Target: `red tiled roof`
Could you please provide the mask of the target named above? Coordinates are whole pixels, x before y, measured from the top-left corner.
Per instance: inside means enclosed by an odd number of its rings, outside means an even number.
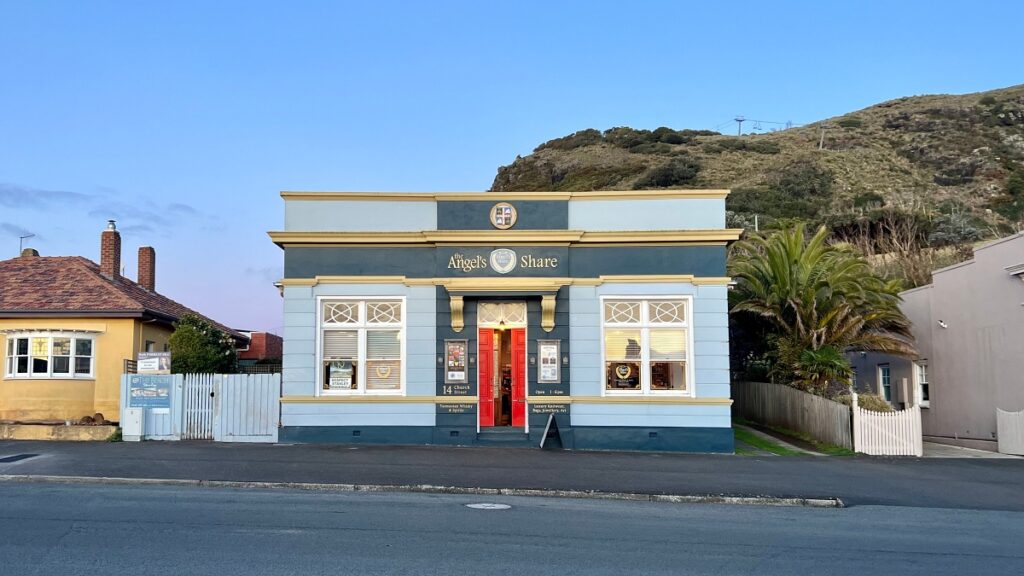
[[[103,313],[124,314],[154,314],[176,320],[185,314],[192,313],[204,318],[220,329],[237,338],[245,338],[240,333],[210,319],[162,295],[147,291],[135,282],[122,276],[115,281],[102,275],[97,264],[81,256],[63,257],[22,257],[0,261],[0,313],[78,313],[94,315]]]

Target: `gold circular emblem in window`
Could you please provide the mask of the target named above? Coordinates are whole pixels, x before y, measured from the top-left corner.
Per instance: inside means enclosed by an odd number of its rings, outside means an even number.
[[[517,211],[512,205],[506,202],[501,202],[494,205],[490,211],[490,221],[495,228],[504,230],[510,228],[515,225],[517,218]]]
[[[629,378],[632,374],[632,367],[627,364],[620,364],[616,366],[615,371],[616,375],[621,379],[625,379]]]

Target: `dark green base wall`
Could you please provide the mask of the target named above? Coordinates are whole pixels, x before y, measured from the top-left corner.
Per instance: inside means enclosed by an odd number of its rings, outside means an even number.
[[[592,450],[658,451],[696,453],[734,453],[733,433],[732,428],[574,427],[560,432],[561,445],[566,449]],[[343,426],[310,426],[306,427],[282,427],[279,432],[279,443],[397,444],[414,445],[496,445],[488,442],[478,442],[476,427]],[[530,445],[538,446],[542,429],[531,428]]]

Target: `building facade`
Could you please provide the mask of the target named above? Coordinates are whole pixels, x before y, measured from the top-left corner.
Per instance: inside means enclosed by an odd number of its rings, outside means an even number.
[[[371,193],[285,193],[285,228],[269,235],[284,250],[284,349],[280,439],[292,442],[355,442],[469,445],[503,441],[538,442],[550,424],[564,447],[580,449],[640,449],[732,453],[729,384],[726,248],[741,232],[725,228],[725,190],[673,190],[628,192],[379,194]]]
[[[1015,411],[1024,409],[1024,234],[1017,234],[976,248],[972,259],[934,272],[932,284],[903,292],[901,308],[910,320],[919,355],[913,360],[878,354],[854,354],[851,358],[859,388],[877,393],[898,409],[918,403],[922,408],[922,432],[927,440],[995,451],[997,447],[996,410]]]
[[[239,332],[248,338],[248,344],[238,350],[238,357],[239,365],[246,366],[252,365],[262,362],[278,363],[281,359],[283,347],[283,341],[281,337],[275,334],[259,331],[240,330]]]
[[[174,322],[184,314],[199,314],[156,292],[155,250],[151,247],[139,247],[138,283],[121,275],[121,237],[113,220],[101,234],[99,264],[80,256],[42,256],[30,248],[17,258],[0,261],[0,350],[4,354],[0,378],[0,422],[66,422],[99,413],[111,421],[120,421],[120,377],[125,371],[125,361],[134,361],[140,352],[167,351]],[[246,337],[210,320],[241,343]]]

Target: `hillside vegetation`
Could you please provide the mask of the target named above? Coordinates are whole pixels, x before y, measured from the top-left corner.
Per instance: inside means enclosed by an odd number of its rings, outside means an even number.
[[[858,244],[879,237],[884,229],[910,226],[908,233],[925,248],[947,247],[1017,231],[1024,219],[1024,85],[981,93],[905,97],[808,125],[770,133],[737,137],[701,130],[611,128],[603,131],[588,129],[541,144],[530,154],[500,168],[491,188],[495,191],[679,188],[732,188],[728,203],[730,225],[752,228],[755,213],[763,229],[794,219],[829,226],[835,238]],[[866,253],[890,253],[885,247],[871,246]],[[824,127],[824,147],[819,148]]]

